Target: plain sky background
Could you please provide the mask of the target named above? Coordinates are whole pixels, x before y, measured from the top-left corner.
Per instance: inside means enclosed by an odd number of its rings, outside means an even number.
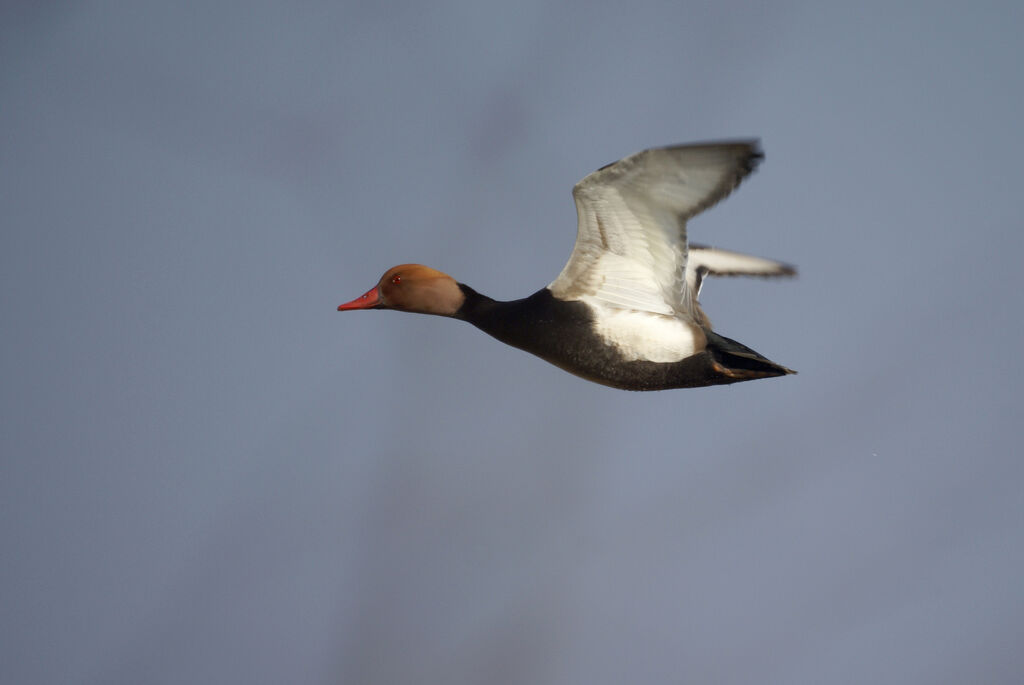
[[[1024,683],[1024,460],[1022,456],[1022,221],[1022,3],[466,2],[5,2],[0,10],[0,254],[2,273],[0,524],[0,683],[775,683]],[[635,394],[586,383],[456,321],[384,312],[337,314],[335,306],[364,292],[394,263],[425,262],[500,300],[526,296],[553,280],[567,259],[576,231],[571,185],[597,167],[651,145],[747,136],[761,137],[767,160],[733,197],[689,225],[693,240],[798,264],[797,281],[713,280],[702,300],[717,329],[801,374],[728,387]]]

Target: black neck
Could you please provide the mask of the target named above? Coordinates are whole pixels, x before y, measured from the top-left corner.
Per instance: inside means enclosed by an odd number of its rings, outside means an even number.
[[[460,287],[467,298],[454,317],[468,322],[501,341],[549,359],[555,348],[565,345],[567,337],[577,338],[590,330],[591,315],[581,303],[557,300],[548,289],[544,288],[526,298],[509,301],[498,301],[477,292],[470,287],[460,283]]]
[[[522,324],[523,304],[530,298],[510,301],[498,301],[479,293],[465,284],[459,283],[460,288],[465,296],[465,301],[453,317],[464,320],[497,338],[506,341],[511,327]]]

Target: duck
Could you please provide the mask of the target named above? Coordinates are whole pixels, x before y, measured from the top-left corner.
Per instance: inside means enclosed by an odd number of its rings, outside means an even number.
[[[687,221],[727,197],[764,159],[758,139],[685,144],[645,149],[586,175],[572,190],[578,217],[576,244],[564,268],[550,284],[526,298],[498,302],[445,273],[420,264],[403,264],[388,269],[370,291],[337,307],[338,311],[385,309],[442,316],[465,321],[502,342],[525,351],[585,380],[623,390],[649,391],[722,385],[795,373],[738,342],[715,332],[697,300],[707,276],[794,277],[797,269],[783,262],[688,242]]]

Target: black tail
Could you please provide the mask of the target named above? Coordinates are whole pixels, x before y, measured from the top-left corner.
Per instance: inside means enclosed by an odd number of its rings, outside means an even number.
[[[710,331],[706,331],[708,343],[707,348],[715,362],[719,372],[738,380],[748,380],[792,374],[796,372],[771,361],[749,348],[733,340]]]

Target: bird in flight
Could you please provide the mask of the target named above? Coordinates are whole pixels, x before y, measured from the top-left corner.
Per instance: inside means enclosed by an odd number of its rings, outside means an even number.
[[[773,260],[687,243],[687,221],[729,195],[764,157],[756,140],[670,146],[644,150],[590,173],[572,189],[578,215],[577,241],[566,265],[552,283],[526,298],[499,302],[433,268],[411,263],[388,269],[376,285],[360,297],[339,306],[337,310],[384,309],[439,315],[466,321],[501,341],[526,351],[586,380],[625,390],[656,390],[726,384],[795,373],[737,342],[715,332],[697,300],[705,277],[738,275],[767,277],[794,276],[794,267]]]

